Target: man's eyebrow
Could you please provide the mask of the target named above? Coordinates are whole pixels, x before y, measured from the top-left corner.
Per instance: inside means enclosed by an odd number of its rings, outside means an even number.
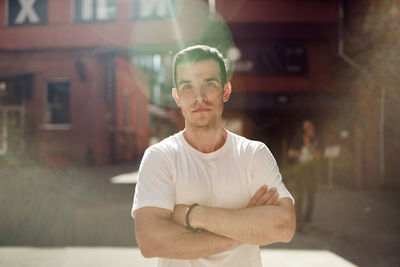
[[[187,83],[191,83],[191,81],[189,80],[180,80],[178,84],[179,85]]]
[[[221,82],[220,79],[219,79],[216,77],[211,77],[204,80],[207,81],[212,81]]]

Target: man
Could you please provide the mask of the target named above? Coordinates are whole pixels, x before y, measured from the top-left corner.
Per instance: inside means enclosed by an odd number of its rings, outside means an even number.
[[[295,230],[295,217],[292,197],[283,184],[276,162],[266,146],[262,143],[248,140],[225,130],[222,125],[223,104],[229,99],[231,92],[231,84],[226,81],[226,68],[224,59],[216,49],[205,46],[194,46],[183,50],[176,55],[174,61],[174,82],[176,88],[172,89],[172,94],[185,119],[185,129],[174,135],[147,149],[141,163],[132,211],[134,217],[136,237],[142,254],[146,257],[159,257],[159,266],[261,266],[259,246],[279,242],[290,242]]]
[[[320,162],[318,161],[322,156],[322,144],[321,140],[316,133],[314,123],[310,120],[305,120],[302,125],[302,133],[296,136],[293,141],[291,147],[288,152],[289,157],[294,161],[295,165],[292,171],[294,177],[291,177],[294,183],[296,196],[296,209],[298,228],[301,232],[307,230],[311,225],[317,185],[317,179],[319,172]]]

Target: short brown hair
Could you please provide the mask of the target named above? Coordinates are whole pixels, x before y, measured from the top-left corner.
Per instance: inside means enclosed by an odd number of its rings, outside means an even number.
[[[176,71],[178,66],[183,63],[192,63],[201,61],[209,59],[213,59],[219,64],[220,70],[220,75],[222,88],[226,83],[227,76],[226,65],[225,60],[220,52],[215,48],[204,45],[196,45],[194,46],[188,47],[182,50],[175,55],[173,64],[174,70],[173,74],[174,82],[175,87],[177,88],[177,75]]]

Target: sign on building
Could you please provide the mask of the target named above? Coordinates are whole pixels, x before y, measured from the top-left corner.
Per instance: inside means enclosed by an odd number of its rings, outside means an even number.
[[[75,0],[75,22],[93,22],[112,21],[116,19],[117,12],[116,9],[117,9],[116,4],[116,0]]]
[[[7,21],[9,26],[23,26],[40,25],[47,24],[47,10],[48,0],[8,0],[8,16]]]
[[[235,64],[235,72],[243,74],[268,75],[307,75],[308,70],[307,49],[305,44],[273,44],[263,45],[255,44],[253,45],[239,45],[240,57]]]
[[[176,11],[176,7],[175,0],[133,0],[133,20],[148,20],[167,19],[175,17]]]

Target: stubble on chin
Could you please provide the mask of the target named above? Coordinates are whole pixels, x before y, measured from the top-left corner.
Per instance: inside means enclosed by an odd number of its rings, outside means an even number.
[[[218,128],[219,125],[222,124],[222,118],[218,120],[218,118],[217,114],[214,114],[213,116],[206,118],[197,118],[197,119],[193,117],[185,117],[185,122],[187,126],[194,128],[206,130],[204,129],[211,129]]]

